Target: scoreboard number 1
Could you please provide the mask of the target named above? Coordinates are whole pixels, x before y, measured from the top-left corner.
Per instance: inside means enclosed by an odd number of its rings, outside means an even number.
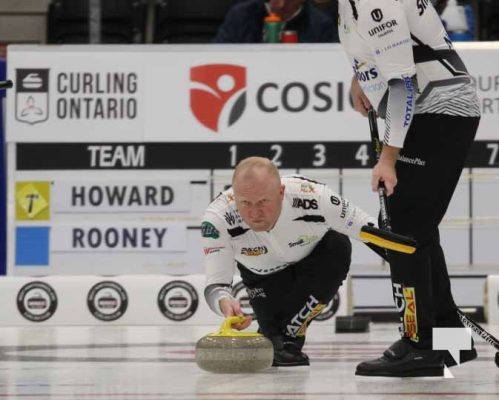
[[[237,145],[232,145],[229,147],[230,157],[230,165],[231,167],[235,167],[237,163]]]

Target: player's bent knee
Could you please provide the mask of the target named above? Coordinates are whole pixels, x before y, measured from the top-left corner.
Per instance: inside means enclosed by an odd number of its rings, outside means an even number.
[[[341,271],[347,274],[351,263],[352,247],[350,240],[347,236],[337,232],[333,232],[335,233],[330,235],[329,234],[327,248],[328,246],[328,256],[330,267],[333,266],[335,270],[339,273]]]

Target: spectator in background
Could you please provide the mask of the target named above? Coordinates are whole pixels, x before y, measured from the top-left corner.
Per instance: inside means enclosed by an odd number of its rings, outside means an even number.
[[[337,23],[338,19],[338,4],[337,0],[311,0],[312,3],[319,9],[330,17],[333,21],[333,22]]]
[[[237,3],[230,9],[214,40],[215,43],[263,43],[264,18],[271,13],[276,14],[281,17],[284,23],[283,29],[296,31],[298,35],[298,41],[302,43],[317,43],[338,42],[337,25],[336,21],[317,8],[308,0],[246,0]]]

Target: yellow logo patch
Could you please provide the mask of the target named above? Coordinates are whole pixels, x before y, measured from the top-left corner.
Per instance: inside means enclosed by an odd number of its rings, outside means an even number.
[[[299,329],[296,334],[297,337],[301,337],[306,335],[306,330],[310,321],[314,318],[321,313],[325,306],[325,304],[320,303],[312,309],[304,322]]]
[[[16,220],[50,220],[50,182],[16,182],[15,200],[16,208]]]
[[[419,340],[418,333],[418,329],[416,307],[415,289],[412,287],[403,287],[403,293],[405,301],[404,320],[404,332],[405,336],[416,342],[420,341]]]

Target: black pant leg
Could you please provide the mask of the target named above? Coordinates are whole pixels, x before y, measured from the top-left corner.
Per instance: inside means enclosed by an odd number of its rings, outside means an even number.
[[[285,338],[304,338],[308,326],[311,322],[333,298],[346,278],[351,264],[351,243],[348,237],[335,231],[329,231],[310,255],[295,265],[295,291],[287,294],[289,307],[284,309],[282,322],[285,327]]]
[[[451,285],[443,250],[440,244],[439,238],[438,236],[433,247],[431,247],[431,261],[432,281],[436,283],[433,286],[433,293],[435,308],[435,327],[463,327],[462,323],[456,311],[457,307],[454,301],[451,289]]]
[[[435,317],[449,311],[449,305],[453,304],[446,264],[439,242],[438,227],[449,205],[478,125],[478,118],[470,118],[439,115],[415,115],[400,158],[396,165],[398,180],[395,192],[388,200],[392,221],[392,227],[395,232],[411,236],[417,240],[420,247],[414,255],[391,252],[390,265],[394,298],[400,315],[402,333],[424,346],[431,341],[432,328],[436,326]],[[441,305],[448,310],[440,310]]]
[[[280,336],[287,340],[303,340],[306,332],[306,328],[313,318],[324,308],[337,292],[348,272],[351,260],[351,242],[345,235],[330,230],[323,238],[309,256],[279,272],[270,275],[262,276],[255,275],[239,264],[242,279],[247,288],[249,298],[262,332],[266,337]]]

